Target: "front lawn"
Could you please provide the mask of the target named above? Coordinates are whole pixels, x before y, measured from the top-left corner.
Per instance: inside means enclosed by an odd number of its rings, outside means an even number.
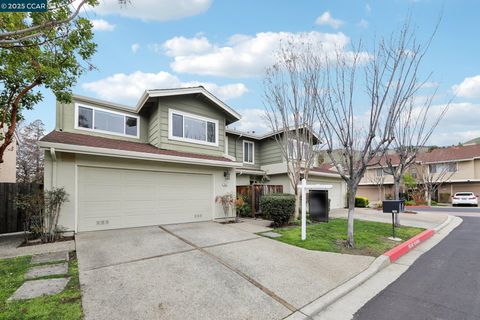
[[[307,225],[307,240],[301,241],[301,228],[297,226],[293,227],[288,227],[275,229],[274,232],[281,234],[283,236],[273,239],[289,244],[311,250],[326,251],[340,253],[356,254],[374,256],[376,257],[401,243],[393,241],[387,239],[392,236],[392,224],[359,220],[355,220],[354,227],[354,236],[356,247],[355,249],[347,248],[345,244],[347,237],[347,219],[332,219],[327,223],[319,223]],[[405,241],[424,230],[423,228],[405,227],[396,227],[396,236]]]
[[[40,297],[28,300],[6,301],[25,281],[24,276],[28,269],[31,267],[30,262],[31,257],[27,256],[5,259],[0,259],[0,319],[82,319],[81,297],[78,274],[78,266],[76,258],[74,254],[70,254],[69,269],[68,274],[70,280],[64,291],[58,294]],[[40,278],[53,278],[54,276]]]

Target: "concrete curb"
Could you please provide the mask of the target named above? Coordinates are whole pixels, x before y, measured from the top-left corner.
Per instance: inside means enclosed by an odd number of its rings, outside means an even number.
[[[327,293],[304,307],[300,311],[301,313],[312,316],[327,307],[331,304],[362,284],[374,275],[390,264],[390,260],[387,256],[381,255],[374,260],[367,269],[362,272],[346,282],[332,290]]]
[[[372,262],[368,268],[351,279],[328,292],[324,295],[313,301],[302,308],[298,311],[291,315],[293,318],[288,317],[285,319],[300,319],[302,315],[304,319],[311,319],[311,317],[319,313],[339,299],[358,287],[402,256],[414,249],[420,244],[424,242],[443,229],[455,221],[455,217],[450,215],[449,215],[446,220],[435,228],[426,230],[418,235],[388,251],[384,254],[378,257]],[[394,261],[391,256],[385,255],[391,251],[395,252],[396,249],[398,252]]]

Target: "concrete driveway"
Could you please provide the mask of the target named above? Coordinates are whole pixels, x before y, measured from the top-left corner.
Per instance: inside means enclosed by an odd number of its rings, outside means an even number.
[[[372,257],[357,256],[309,251],[252,234],[260,228],[246,224],[223,225],[212,222],[162,226],[84,233],[77,234],[76,242],[84,309],[86,319],[282,319],[364,270],[373,261]]]

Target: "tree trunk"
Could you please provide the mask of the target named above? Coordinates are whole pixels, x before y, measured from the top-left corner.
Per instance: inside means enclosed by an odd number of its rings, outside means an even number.
[[[347,246],[353,248],[355,247],[354,234],[354,221],[355,199],[356,191],[349,187],[348,196],[349,194],[348,204],[348,208],[347,239]]]
[[[396,200],[400,200],[400,179],[395,178],[394,181],[394,199]],[[395,222],[394,222],[397,227],[401,225],[400,222],[400,211],[399,213],[395,215]]]
[[[300,197],[301,195],[299,191],[297,190],[296,189],[295,198],[295,209],[293,219],[295,221],[297,220],[299,216],[300,202]]]
[[[431,196],[432,192],[430,191],[431,190],[427,191],[427,200],[426,198],[427,202],[427,205],[430,206],[431,206]]]

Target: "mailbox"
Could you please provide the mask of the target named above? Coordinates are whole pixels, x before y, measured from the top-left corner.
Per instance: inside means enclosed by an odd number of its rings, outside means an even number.
[[[396,211],[396,213],[399,213],[404,211],[404,200],[384,200],[383,203],[383,212],[386,213],[393,213],[393,211]]]

